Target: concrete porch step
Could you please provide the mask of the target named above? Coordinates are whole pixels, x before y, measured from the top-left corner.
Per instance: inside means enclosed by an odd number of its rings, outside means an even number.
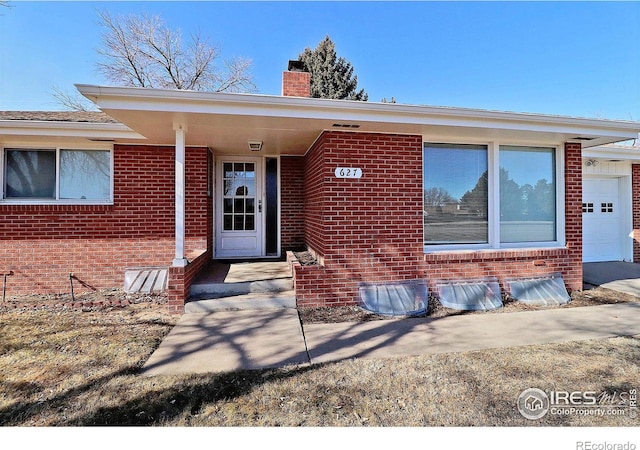
[[[265,262],[237,262],[229,263],[214,261],[202,270],[191,285],[189,301],[185,305],[185,313],[204,313],[217,311],[240,310],[253,309],[258,310],[289,308],[296,308],[296,301],[291,270],[288,263],[279,261]]]
[[[190,296],[191,300],[206,299],[212,299],[259,293],[277,293],[293,290],[293,279],[289,265],[285,262],[261,262],[225,263],[214,261],[199,274],[192,284],[190,290]]]
[[[284,291],[243,294],[218,298],[207,298],[192,300],[185,304],[185,314],[196,313],[205,313],[218,311],[239,310],[248,310],[252,309],[256,310],[290,308],[296,309],[296,299],[294,291],[290,290]]]
[[[191,298],[199,299],[206,298],[211,299],[242,295],[247,294],[270,293],[278,293],[293,290],[293,280],[289,278],[277,279],[239,282],[233,283],[204,283],[192,284],[190,291]]]

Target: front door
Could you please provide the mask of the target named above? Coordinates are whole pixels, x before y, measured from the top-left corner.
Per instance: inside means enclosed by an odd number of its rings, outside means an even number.
[[[216,213],[216,257],[224,258],[260,257],[264,255],[262,205],[262,158],[241,158],[222,158],[217,166]]]

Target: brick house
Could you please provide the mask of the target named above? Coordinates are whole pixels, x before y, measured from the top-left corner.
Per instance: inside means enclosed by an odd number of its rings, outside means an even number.
[[[309,74],[291,69],[283,73],[283,96],[216,93],[77,85],[78,90],[100,108],[100,113],[0,112],[0,274],[11,273],[8,294],[66,292],[70,276],[86,289],[120,287],[126,267],[169,267],[168,292],[172,311],[182,312],[192,279],[212,259],[284,258],[288,250],[307,248],[320,263],[305,267],[292,260],[298,305],[353,305],[360,282],[496,277],[502,285],[508,277],[561,273],[569,291],[582,289],[582,261],[640,260],[640,250],[629,233],[640,227],[640,152],[637,148],[609,145],[638,137],[639,123],[470,109],[330,100],[309,98]],[[616,232],[601,233],[603,226]]]

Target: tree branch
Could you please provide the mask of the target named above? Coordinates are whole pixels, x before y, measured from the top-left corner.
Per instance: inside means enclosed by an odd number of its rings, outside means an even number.
[[[99,70],[109,81],[127,86],[154,87],[208,91],[228,91],[233,92],[254,91],[255,87],[250,73],[251,60],[238,58],[223,63],[226,70],[220,70],[214,65],[219,55],[219,48],[210,45],[198,34],[191,35],[189,47],[183,47],[180,30],[173,30],[167,27],[159,16],[128,16],[124,18],[115,18],[104,12],[100,14],[100,24],[104,27],[103,46],[98,52],[104,59],[97,65]]]

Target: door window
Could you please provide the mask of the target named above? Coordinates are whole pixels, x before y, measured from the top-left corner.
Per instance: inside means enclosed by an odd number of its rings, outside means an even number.
[[[255,231],[256,195],[255,163],[235,162],[226,162],[223,168],[224,185],[223,228],[226,231]]]

